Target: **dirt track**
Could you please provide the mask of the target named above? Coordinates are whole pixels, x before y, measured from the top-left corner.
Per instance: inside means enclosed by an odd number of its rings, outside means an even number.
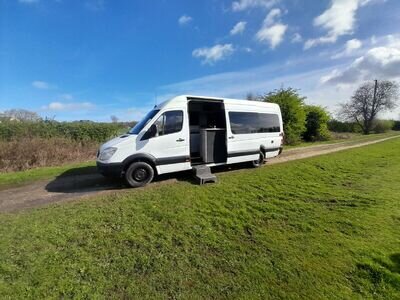
[[[51,180],[41,181],[32,184],[0,191],[0,212],[13,212],[57,202],[71,200],[86,196],[114,191],[126,188],[118,181],[114,181],[104,178],[98,174],[94,173],[83,175],[73,175],[69,176],[66,174]],[[282,155],[277,158],[269,160],[266,165],[274,164],[326,154],[339,151],[373,144],[394,138],[398,138],[399,136],[390,137],[366,142],[358,141],[342,142],[342,143],[313,146],[291,149],[284,151]],[[158,181],[150,185],[170,183],[180,180],[188,180],[188,173],[162,176]]]

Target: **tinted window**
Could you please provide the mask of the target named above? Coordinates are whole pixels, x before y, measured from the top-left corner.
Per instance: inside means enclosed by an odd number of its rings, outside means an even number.
[[[234,134],[247,134],[252,133],[275,132],[280,132],[280,127],[279,118],[277,114],[260,113],[238,112],[229,112],[230,123],[232,132]]]
[[[155,123],[157,127],[157,135],[160,136],[164,135],[178,132],[182,130],[183,120],[183,112],[181,111],[168,111],[163,114],[159,117]]]

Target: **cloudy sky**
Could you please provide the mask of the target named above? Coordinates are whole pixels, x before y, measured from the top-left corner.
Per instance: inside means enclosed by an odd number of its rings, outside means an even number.
[[[0,0],[0,111],[12,108],[23,108],[37,111],[43,116],[54,117],[58,120],[90,119],[100,121],[110,121],[110,116],[115,115],[121,120],[137,120],[156,103],[179,94],[192,94],[244,98],[247,93],[261,94],[283,86],[296,88],[307,97],[307,103],[323,105],[334,113],[338,103],[348,100],[360,82],[376,79],[400,80],[400,1],[396,0],[214,0],[194,1],[154,0],[150,1],[72,0]],[[400,118],[400,109],[386,116]]]

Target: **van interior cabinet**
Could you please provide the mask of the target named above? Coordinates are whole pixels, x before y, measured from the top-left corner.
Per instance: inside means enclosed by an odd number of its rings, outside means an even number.
[[[201,137],[200,142],[201,147],[200,152],[201,157],[204,163],[218,163],[226,161],[226,146],[225,139],[226,133],[224,128],[208,128],[206,129],[201,129],[200,134]]]
[[[191,164],[219,163],[223,163],[227,161],[226,132],[226,128],[225,113],[223,103],[220,101],[191,100],[188,105],[189,111],[190,139],[190,148]]]

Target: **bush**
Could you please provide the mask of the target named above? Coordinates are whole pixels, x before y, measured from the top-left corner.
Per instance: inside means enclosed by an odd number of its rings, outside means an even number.
[[[394,121],[390,120],[375,120],[373,124],[373,131],[376,133],[384,133],[392,129],[394,125]]]
[[[333,119],[329,121],[328,120],[327,126],[329,131],[337,132],[342,133],[346,132],[355,133],[361,132],[361,129],[359,125],[355,123],[351,122],[343,122]]]
[[[324,141],[330,139],[330,135],[327,124],[330,118],[329,114],[323,107],[317,106],[307,105],[309,106],[305,106],[306,118],[306,129],[302,136],[305,141]]]
[[[393,125],[392,130],[399,131],[400,131],[400,121],[393,121]]]
[[[282,88],[271,92],[259,98],[261,101],[275,103],[279,105],[281,109],[283,121],[283,125],[285,134],[285,142],[292,145],[301,142],[301,135],[305,130],[305,122],[306,116],[304,108],[304,101],[305,97],[301,97],[295,89],[289,88],[286,89]]]
[[[105,123],[83,122],[62,122],[48,121],[34,122],[4,121],[0,123],[0,140],[8,140],[30,137],[28,138],[36,137],[49,139],[50,138],[64,138],[76,141],[89,141],[102,142],[127,130],[125,125],[117,123]]]
[[[25,137],[16,139],[8,141],[0,141],[0,172],[21,171],[37,167],[55,166],[69,163],[86,161],[95,159],[98,146],[98,142],[79,142],[74,140],[62,138],[53,138],[49,139],[45,138],[28,138]]]

